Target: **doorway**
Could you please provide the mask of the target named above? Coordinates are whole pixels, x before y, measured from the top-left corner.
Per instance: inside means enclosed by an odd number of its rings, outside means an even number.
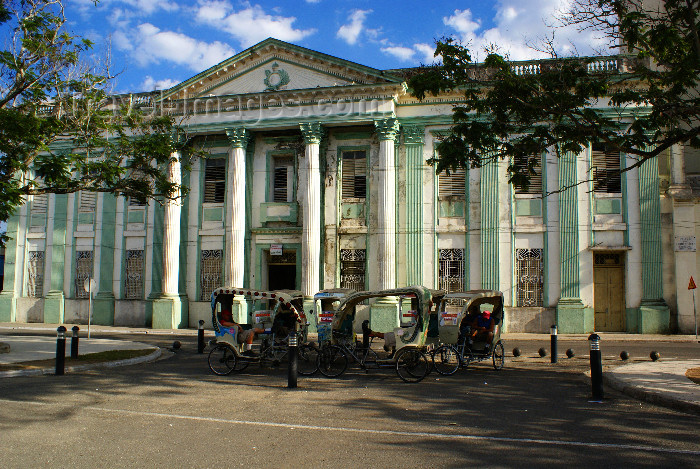
[[[268,280],[268,290],[296,290],[296,251],[287,250],[281,255],[271,255],[267,250]]]
[[[596,331],[607,332],[620,332],[625,331],[625,286],[623,253],[594,253],[594,327]]]

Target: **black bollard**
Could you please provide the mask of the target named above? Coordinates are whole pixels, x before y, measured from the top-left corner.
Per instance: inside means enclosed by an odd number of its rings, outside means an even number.
[[[78,357],[79,341],[79,328],[78,326],[74,326],[72,327],[71,350],[71,358],[73,359],[77,359]]]
[[[557,363],[557,327],[556,325],[552,325],[550,329],[551,335],[551,363]]]
[[[204,352],[205,345],[204,338],[204,320],[199,320],[198,333],[198,353],[201,354]]]
[[[55,371],[55,375],[64,375],[65,359],[65,350],[66,336],[65,338],[66,328],[63,326],[59,326],[57,329],[57,338]]]
[[[591,402],[602,402],[603,398],[602,366],[602,360],[600,348],[600,336],[594,333],[590,335],[588,339],[590,343],[590,355],[591,377],[592,391]]]
[[[297,388],[298,366],[297,341],[297,336],[295,330],[290,335],[288,341],[288,388]]]

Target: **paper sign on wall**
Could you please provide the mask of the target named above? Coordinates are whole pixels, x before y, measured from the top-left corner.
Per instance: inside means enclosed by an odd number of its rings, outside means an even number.
[[[675,251],[679,251],[694,252],[696,251],[696,236],[675,236]]]

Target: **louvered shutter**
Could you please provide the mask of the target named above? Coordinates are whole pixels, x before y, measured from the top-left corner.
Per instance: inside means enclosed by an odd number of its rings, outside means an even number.
[[[517,194],[542,194],[542,154],[538,155],[533,155],[529,156],[527,162],[521,167],[526,168],[531,159],[535,159],[535,163],[533,167],[535,174],[530,174],[530,182],[527,189],[516,187],[514,192]]]
[[[38,215],[46,213],[48,205],[48,194],[35,194],[31,206],[31,214]]]
[[[459,168],[448,175],[445,173],[440,173],[438,180],[438,194],[439,198],[452,197],[457,197],[464,198],[465,196],[466,172],[464,168]]]
[[[96,207],[96,203],[97,193],[93,192],[85,191],[81,191],[79,197],[79,212],[84,213],[93,213]]]
[[[608,149],[603,145],[597,145],[592,146],[591,159],[591,163],[593,174],[595,192],[610,193],[621,193],[620,161],[620,152]]]
[[[225,199],[225,160],[222,158],[217,158],[215,159],[207,159],[205,169],[204,194],[204,203],[223,203]]]
[[[342,199],[357,198],[366,198],[366,153],[363,151],[350,151],[343,153],[342,160]]]

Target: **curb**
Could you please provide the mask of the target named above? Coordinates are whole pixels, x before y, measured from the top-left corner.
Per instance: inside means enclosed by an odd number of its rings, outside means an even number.
[[[162,356],[162,349],[157,347],[150,354],[139,357],[114,361],[82,365],[68,366],[64,369],[67,372],[81,371],[98,368],[107,368],[131,365],[155,361]],[[55,368],[41,368],[43,369],[23,370],[16,370],[0,372],[0,378],[9,377],[25,376],[48,375],[53,375],[55,372]]]
[[[640,387],[633,386],[607,372],[603,374],[603,382],[610,387],[627,395],[633,397],[642,401],[661,406],[686,413],[700,415],[700,404],[676,399],[660,393],[646,390]]]

